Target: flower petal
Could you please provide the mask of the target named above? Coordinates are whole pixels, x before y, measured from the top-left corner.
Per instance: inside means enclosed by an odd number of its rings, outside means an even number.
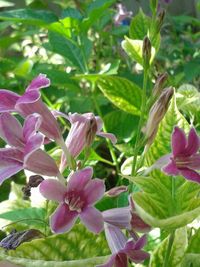
[[[31,137],[36,134],[36,133],[40,127],[42,122],[42,118],[39,114],[35,113],[36,114],[29,115],[26,119],[24,123],[23,130],[23,135],[25,139],[26,140],[27,140]]]
[[[64,196],[66,192],[66,188],[62,183],[55,179],[47,179],[43,181],[42,182],[39,187],[39,190],[43,197],[44,197],[49,200],[53,200],[55,201],[62,202],[64,198]]]
[[[2,148],[4,149],[0,149],[0,184],[6,179],[17,173],[21,170],[23,169],[23,153],[16,149],[10,148]]]
[[[70,211],[67,204],[61,203],[63,204],[60,204],[50,218],[50,226],[53,232],[57,233],[61,233],[66,232],[70,230],[74,224],[78,216],[78,213],[75,211]]]
[[[141,250],[134,250],[129,253],[128,254],[128,255],[133,262],[138,263],[139,263],[150,257],[149,253],[146,252]]]
[[[30,140],[29,139],[25,146],[24,153],[26,155],[27,155],[34,152],[35,150],[39,149],[44,142],[44,136],[42,134],[38,133],[36,135],[35,133],[35,137],[34,135]]]
[[[97,135],[102,137],[110,139],[110,141],[114,144],[118,143],[117,142],[117,139],[114,134],[101,132],[98,132]]]
[[[0,134],[1,138],[5,140],[10,146],[18,147],[19,148],[23,148],[24,144],[24,140],[22,132],[22,127],[21,125],[15,117],[10,114],[6,112],[0,115]]]
[[[87,200],[88,205],[89,204],[93,204],[95,203],[102,198],[105,192],[105,186],[104,181],[96,178],[97,179],[90,180],[86,185],[84,189],[84,194]]]
[[[33,152],[32,151],[24,157],[24,168],[25,168],[36,173],[41,175],[52,176],[57,176],[59,172],[58,168],[54,160],[46,153],[43,150],[39,149]]]
[[[169,164],[162,168],[163,171],[169,175],[178,175],[179,171],[178,168],[177,168],[175,163],[173,162],[175,161],[171,161]]]
[[[19,95],[13,92],[6,90],[2,90],[4,89],[0,90],[0,112],[14,112],[15,110],[15,105],[17,101],[20,97]]]
[[[26,91],[37,90],[38,90],[42,88],[48,87],[50,85],[50,81],[48,78],[47,79],[45,74],[39,74],[36,78],[32,80],[32,81],[27,88]]]
[[[195,129],[193,128],[191,128],[191,129],[188,136],[188,143],[185,150],[184,154],[188,156],[190,156],[198,152],[198,151],[200,147],[200,138],[197,133]]]
[[[186,149],[187,141],[186,136],[183,130],[176,126],[174,129],[173,133],[172,134],[172,149],[174,157],[175,157],[183,153],[184,153],[185,147]]]
[[[125,248],[126,242],[127,241],[125,236],[121,230],[117,227],[107,223],[105,223],[105,232],[107,241],[112,253],[117,253]]]
[[[98,116],[96,116],[95,119],[96,119],[97,127],[97,132],[100,132],[103,127],[103,120]]]
[[[148,236],[144,235],[138,239],[135,243],[135,249],[138,250],[142,248],[146,245],[147,241],[147,237]]]
[[[67,190],[70,191],[77,189],[83,189],[85,186],[90,180],[93,174],[93,169],[90,167],[86,167],[88,168],[85,168],[72,174],[67,185]]]
[[[120,228],[130,229],[131,225],[130,226],[131,216],[130,207],[128,206],[129,207],[116,208],[110,209],[102,212],[103,217],[105,222],[111,224]]]
[[[100,211],[93,207],[88,207],[84,209],[83,212],[80,213],[80,218],[87,228],[91,231],[95,233],[98,233],[102,231],[103,229],[103,217]]]
[[[115,267],[128,267],[128,259],[126,254],[124,253],[118,253],[115,258]]]
[[[200,183],[200,174],[197,172],[188,168],[184,168],[186,169],[181,169],[180,172],[182,176],[183,176],[187,179],[194,182],[199,183]]]

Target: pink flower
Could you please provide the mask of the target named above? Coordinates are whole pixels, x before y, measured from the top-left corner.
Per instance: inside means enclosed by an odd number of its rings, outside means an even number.
[[[176,126],[172,134],[172,139],[171,143],[172,149],[172,153],[164,156],[155,163],[154,167],[161,167],[164,172],[169,175],[182,175],[187,179],[195,182],[200,183],[200,175],[198,171],[200,170],[200,153],[198,153],[200,146],[200,139],[194,128],[191,129],[187,138],[183,130]]]
[[[68,183],[67,186],[63,186],[59,181],[51,179],[44,180],[40,185],[40,192],[45,198],[59,202],[59,206],[52,215],[50,219],[50,223],[52,231],[56,233],[62,233],[70,230],[79,216],[81,220],[89,230],[95,233],[98,233],[103,230],[103,218],[101,212],[92,206],[100,199],[101,199],[105,191],[105,187],[103,181],[99,179],[95,179],[91,180],[93,172],[92,168],[88,167],[84,169],[76,172],[72,174]]]
[[[43,74],[41,74],[35,78],[26,89],[25,93],[21,96],[13,92],[4,89],[0,90],[0,112],[17,112],[24,117],[26,117],[31,114],[36,113],[40,114],[42,118],[42,122],[40,126],[40,131],[49,138],[55,140],[61,140],[61,135],[59,127],[57,121],[48,108],[41,100],[41,95],[39,91],[42,88],[50,86],[50,80]]]
[[[38,114],[34,114],[27,117],[24,123],[24,126],[22,127],[15,117],[6,112],[0,115],[0,137],[11,147],[0,149],[0,183],[18,172],[23,169],[26,169],[42,175],[52,176],[56,176],[59,172],[59,171],[54,161],[50,156],[40,149],[40,147],[43,143],[44,139],[43,135],[37,132],[37,131],[41,124],[41,118]]]
[[[100,117],[96,117],[93,113],[89,113],[81,114],[75,113],[73,114],[69,114],[68,118],[71,124],[71,127],[66,140],[65,143],[68,150],[71,155],[75,158],[78,156],[85,147],[89,147],[92,143],[96,135],[104,137],[110,139],[114,145],[117,142],[116,138],[113,134],[109,133],[105,133],[101,131],[103,126],[103,122]],[[63,156],[61,164],[61,168],[62,170],[66,163],[65,159]]]
[[[144,246],[146,243],[146,237],[145,235],[140,238],[136,241],[133,241],[133,239],[128,240],[119,228],[115,226],[109,224],[105,224],[105,232],[107,241],[112,253],[112,255],[106,264],[99,265],[96,267],[128,267],[128,259],[129,259],[134,262],[137,263],[141,262],[148,258],[149,258],[149,253],[145,252],[146,251],[141,250]]]

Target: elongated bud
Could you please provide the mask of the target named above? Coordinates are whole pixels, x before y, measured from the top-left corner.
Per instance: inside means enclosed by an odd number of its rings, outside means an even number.
[[[128,187],[123,185],[121,186],[115,187],[106,192],[107,195],[111,197],[115,197],[120,195],[121,193],[126,192],[128,191]]]
[[[149,117],[146,125],[145,132],[147,140],[148,140],[147,143],[149,146],[153,141],[157,133],[157,132],[159,125],[159,124],[165,115],[167,111],[169,104],[170,101],[173,95],[174,91],[173,87],[169,87],[169,88],[164,89],[157,101],[154,104],[151,109],[149,113]]]
[[[155,96],[155,97],[160,95],[162,90],[164,86],[166,81],[167,81],[168,77],[168,74],[166,73],[162,73],[164,74],[159,75],[155,83],[153,90],[153,96]]]
[[[145,67],[148,68],[151,57],[151,43],[148,37],[146,35],[143,40],[142,55],[143,53],[143,63],[145,69]]]
[[[156,24],[157,32],[160,32],[161,28],[162,27],[165,16],[165,12],[166,14],[165,10],[161,10],[159,13],[157,18],[156,19]]]

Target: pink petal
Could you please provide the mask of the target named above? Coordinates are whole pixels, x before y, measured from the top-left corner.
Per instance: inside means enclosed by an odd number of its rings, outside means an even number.
[[[17,101],[20,97],[19,95],[13,92],[6,90],[0,90],[0,112],[14,112],[15,110],[15,105]]]
[[[35,137],[34,135],[30,140],[29,139],[25,146],[24,153],[26,155],[27,155],[34,152],[35,150],[39,149],[44,142],[44,136],[42,134],[38,133],[36,135],[35,133]]]
[[[59,172],[58,168],[54,160],[46,153],[40,149],[39,149],[31,153],[27,154],[24,159],[24,168],[25,168],[36,173],[41,175],[52,176],[57,176]]]
[[[173,176],[178,175],[179,171],[176,166],[176,165],[172,160],[169,164],[162,168],[163,171],[169,175],[175,175]]]
[[[87,117],[86,117],[82,115],[77,113],[72,113],[74,114],[69,114],[69,120],[71,124],[73,124],[77,122],[81,123],[85,123],[87,121]]]
[[[92,207],[88,207],[84,209],[83,212],[80,213],[80,218],[87,228],[91,231],[95,233],[99,233],[100,232],[103,230],[103,218],[101,212],[96,209],[97,208]]]
[[[17,102],[16,103],[16,109],[20,109],[20,105],[22,105],[36,102],[40,97],[41,96],[39,92],[37,91],[29,91],[27,92],[19,98]]]
[[[122,186],[118,186],[113,188],[106,192],[107,195],[111,197],[115,197],[120,195],[121,193],[126,192],[128,191],[128,187],[123,185]]]
[[[23,130],[23,135],[26,141],[27,140],[32,136],[35,135],[39,128],[40,128],[42,121],[42,119],[40,115],[38,114],[31,114],[33,115],[29,115],[26,119],[24,123]]]
[[[102,198],[105,192],[105,185],[103,180],[97,179],[93,179],[88,182],[84,189],[84,194],[87,200],[88,205],[89,204],[93,204],[97,202],[98,200]]]
[[[40,97],[40,95],[38,99],[36,98],[35,100],[37,101],[29,102],[18,102],[16,105],[16,109],[25,117],[31,114],[36,113],[40,114],[42,118],[42,123],[40,127],[40,131],[49,138],[55,140],[60,140],[61,136],[61,134],[58,123],[53,115],[44,103],[41,101]],[[36,91],[30,91],[27,93],[32,94],[38,94],[38,92]],[[29,101],[28,98],[27,101]]]
[[[188,168],[184,168],[186,169],[181,169],[180,172],[182,176],[183,176],[187,179],[194,182],[199,183],[200,183],[200,174],[197,172]]]
[[[62,183],[55,179],[46,179],[40,184],[39,189],[40,192],[46,199],[61,202],[63,201],[65,193],[66,193],[66,188]]]
[[[118,227],[105,223],[105,232],[107,241],[112,253],[117,253],[125,248],[126,242],[127,241],[125,236],[121,230]]]
[[[127,255],[124,253],[118,253],[115,258],[115,267],[128,267],[128,262]]]
[[[2,167],[0,163],[0,185],[7,179],[9,178],[20,171],[21,170],[23,169],[23,165],[17,162],[10,162],[5,165],[3,166]]]
[[[146,245],[147,241],[147,237],[148,236],[144,235],[138,239],[135,243],[135,249],[137,250],[141,249]]]
[[[146,252],[141,250],[137,250],[133,251],[129,253],[128,254],[128,255],[133,262],[138,263],[139,263],[150,257],[149,253]]]
[[[197,133],[195,129],[193,128],[191,128],[191,129],[188,136],[188,143],[184,152],[185,155],[190,156],[198,152],[198,151],[200,147],[200,138]]]
[[[131,216],[130,207],[124,207],[120,208],[115,208],[104,211],[102,213],[105,223],[106,222],[113,225],[118,227],[121,228],[130,229],[131,225],[130,226]]]
[[[103,126],[103,120],[98,116],[94,117],[96,118],[97,128],[97,132],[100,132],[102,130]]]
[[[187,162],[187,167],[191,169],[200,170],[200,154],[195,154],[189,157],[185,157],[185,161]]]
[[[24,140],[22,132],[22,127],[21,125],[15,117],[10,114],[6,112],[0,115],[0,136],[11,146],[22,148],[23,148],[24,144]]]
[[[174,157],[175,157],[183,153],[184,153],[184,152],[187,142],[186,136],[183,130],[178,127],[175,127],[173,132],[172,135],[172,149]]]
[[[0,150],[0,162],[9,162],[14,160],[15,161],[21,162],[22,164],[23,160],[23,152],[20,151],[20,150],[13,148],[3,148],[1,149]]]
[[[36,78],[32,80],[32,81],[27,88],[26,91],[37,90],[38,90],[42,88],[48,87],[50,85],[50,81],[48,78],[47,79],[45,74],[39,74]]]
[[[147,224],[134,212],[132,212],[131,221],[131,223],[132,229],[136,231],[137,232],[145,233],[150,231],[151,229],[151,227]]]
[[[86,167],[88,168],[85,168],[72,174],[67,185],[67,191],[71,191],[76,189],[80,189],[80,190],[84,188],[85,186],[90,180],[93,174],[93,169],[90,167]]]
[[[70,211],[68,207],[68,205],[61,203],[63,204],[60,204],[50,218],[50,226],[53,232],[57,233],[61,233],[66,232],[70,230],[74,224],[78,216],[78,213],[75,211]]]
[[[110,139],[110,141],[114,144],[118,143],[117,142],[117,139],[114,134],[101,132],[98,132],[97,135],[105,138]]]

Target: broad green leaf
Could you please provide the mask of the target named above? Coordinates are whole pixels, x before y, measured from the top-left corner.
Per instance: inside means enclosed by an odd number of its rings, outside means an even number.
[[[44,225],[45,213],[45,209],[41,208],[35,208],[29,207],[31,208],[17,209],[6,212],[0,214],[0,218],[3,219],[5,219],[14,222],[18,221],[23,220],[22,223],[24,224],[31,225],[35,225],[40,224]]]
[[[44,238],[32,240],[31,242],[24,243],[15,250],[4,254],[3,250],[0,254],[0,259],[6,259],[11,261],[17,263],[17,258],[21,258],[24,260],[20,263],[26,266],[35,266],[40,263],[43,264],[37,266],[43,266],[45,260],[58,267],[57,263],[65,262],[66,266],[89,266],[93,267],[95,263],[103,263],[105,259],[104,256],[103,260],[95,257],[108,255],[110,253],[107,244],[104,234],[95,235],[87,230],[83,225],[77,223],[69,233],[54,235]],[[29,265],[30,260],[36,264]],[[67,261],[73,265],[69,265]],[[74,263],[73,260],[77,260]],[[74,265],[79,264],[81,265]],[[87,264],[89,265],[82,265]]]
[[[83,72],[85,72],[86,68],[84,60],[84,57],[81,49],[77,44],[77,43],[58,34],[53,32],[50,32],[49,35],[49,41],[53,52],[54,52],[61,55],[67,60],[68,60],[76,67]]]
[[[0,12],[0,18],[1,20],[5,20],[17,22],[22,22],[28,24],[40,26],[44,26],[54,22],[58,20],[56,16],[52,12],[44,10],[40,10],[24,9],[19,9],[15,10],[12,10]]]
[[[134,115],[138,115],[140,114],[141,94],[141,90],[137,85],[130,81],[124,78],[111,76],[107,76],[109,77],[104,77],[98,80],[97,79],[97,84],[105,96],[115,105],[119,108]]]
[[[133,40],[126,37],[125,36],[125,40],[122,43],[122,47],[128,55],[138,63],[141,65],[143,65],[143,58],[142,54],[143,40]],[[155,49],[152,45],[151,52],[151,56],[150,63],[152,63],[155,56]]]
[[[156,33],[151,21],[151,18],[145,15],[141,9],[140,9],[139,13],[132,19],[129,31],[130,38],[136,40],[143,40],[145,36],[148,36],[150,39],[152,45],[155,49],[157,51],[159,50],[160,42],[160,34],[158,33]]]
[[[78,9],[72,8],[69,7],[69,8],[63,10],[61,16],[62,18],[71,17],[69,18],[80,19],[78,20],[82,19],[82,16]]]
[[[187,239],[187,231],[186,227],[176,229],[174,241],[171,249],[171,253],[169,259],[168,266],[173,267],[179,267],[182,265],[180,265],[182,261],[186,251],[187,247],[188,240]],[[149,267],[155,267],[162,266],[165,256],[167,250],[168,240],[169,242],[169,237],[166,238],[166,239],[162,241],[162,242],[152,253]]]
[[[200,254],[197,254],[190,253],[186,254],[181,265],[181,267],[199,267],[200,265]]]
[[[199,215],[200,209],[200,200],[199,196],[200,186],[196,183],[190,182],[182,177],[174,177],[168,176],[159,170],[150,172],[150,177],[135,177],[131,179],[142,189],[142,191],[133,195],[136,207],[141,217],[149,224],[153,226],[167,229],[178,228],[186,225],[194,220]],[[146,165],[149,166],[153,165],[159,158],[171,152],[171,134],[175,125],[177,125],[182,128],[188,133],[189,127],[187,122],[178,110],[174,98],[164,118],[160,124],[157,135],[152,145],[145,156]]]
[[[17,65],[14,71],[14,74],[22,77],[27,77],[27,75],[31,72],[33,65],[33,61],[31,59],[28,59],[24,60]]]
[[[131,139],[133,135],[133,132],[136,131],[139,119],[138,116],[134,116],[132,115],[119,110],[115,111],[113,111],[107,114],[104,118],[104,122],[106,126],[107,131],[112,133],[116,135],[119,144],[121,140],[123,140],[127,141]]]

